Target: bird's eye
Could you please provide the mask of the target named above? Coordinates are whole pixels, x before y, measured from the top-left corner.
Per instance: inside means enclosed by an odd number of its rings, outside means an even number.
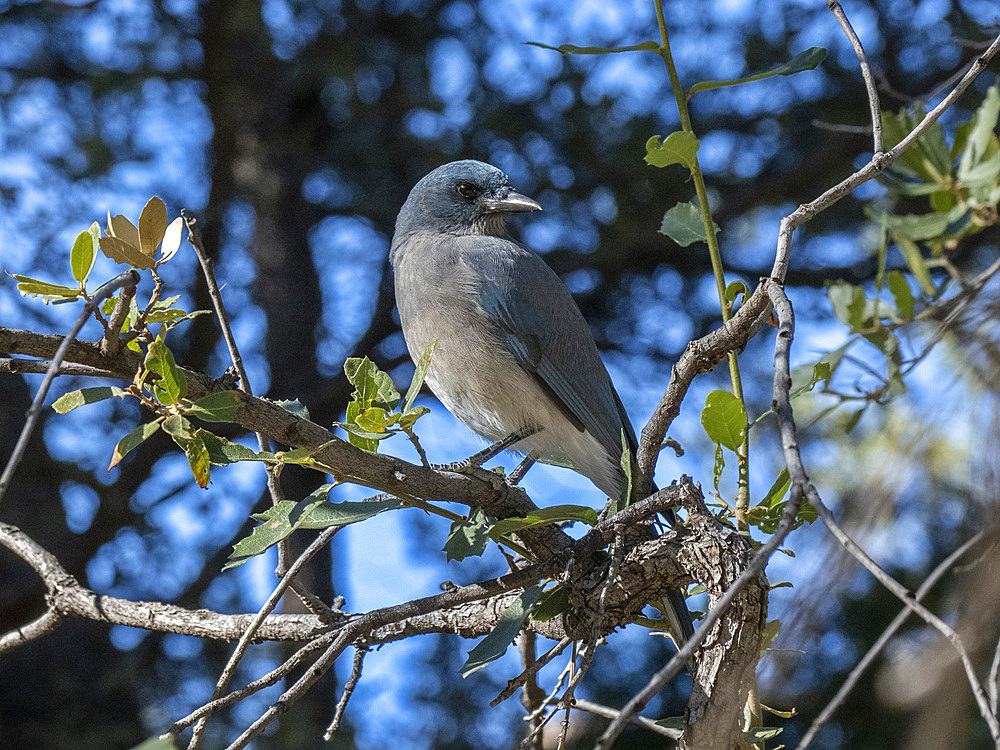
[[[464,199],[471,200],[477,197],[480,191],[472,184],[468,182],[462,181],[456,184],[455,187],[456,192]]]

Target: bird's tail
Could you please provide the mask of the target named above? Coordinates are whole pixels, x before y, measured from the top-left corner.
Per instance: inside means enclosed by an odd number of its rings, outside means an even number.
[[[662,600],[662,610],[668,626],[668,630],[678,649],[682,647],[694,635],[694,625],[683,594],[679,589],[670,590]]]

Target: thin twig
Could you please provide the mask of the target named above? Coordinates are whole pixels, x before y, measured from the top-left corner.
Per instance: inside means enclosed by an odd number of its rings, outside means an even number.
[[[778,236],[777,249],[771,277],[777,281],[784,282],[791,253],[791,237],[797,228],[850,193],[857,187],[873,178],[897,160],[959,97],[985,69],[1000,47],[1000,35],[998,35],[983,54],[971,63],[968,69],[959,82],[938,105],[929,111],[915,128],[895,146],[887,152],[873,154],[872,159],[862,168],[809,203],[803,205],[781,220]]]
[[[959,653],[977,704],[995,742],[1000,744],[1000,725],[990,712],[985,694],[962,642],[957,633],[939,618],[913,599],[912,594],[881,568],[837,523],[832,513],[824,504],[818,492],[808,479],[802,460],[796,434],[796,428],[788,396],[791,381],[788,366],[788,357],[794,329],[794,320],[791,305],[782,286],[778,284],[769,284],[768,290],[781,323],[775,349],[785,350],[780,363],[776,353],[774,410],[778,420],[783,450],[791,481],[793,495],[804,494],[828,528],[849,553],[853,556],[910,609],[945,636]],[[785,383],[780,395],[777,385],[780,378]]]
[[[521,702],[528,716],[532,716],[544,699],[545,695],[537,681],[538,662],[536,658],[536,634],[528,628],[524,628],[518,638],[518,647],[524,668],[523,672],[526,676],[521,693]],[[534,737],[533,750],[544,750],[543,737],[539,734]],[[528,734],[532,735],[539,720],[528,724]]]
[[[343,692],[335,710],[334,716],[324,735],[324,741],[330,742],[334,733],[339,729],[346,707],[361,677],[364,659],[367,652],[366,648],[358,647],[356,650],[351,674],[345,684]]]
[[[627,704],[607,728],[595,745],[595,750],[608,750],[628,723],[693,656],[695,652],[744,586],[764,569],[770,557],[778,548],[792,529],[802,500],[802,490],[793,482],[790,496],[774,534],[757,551],[747,567],[719,599],[696,629],[694,634]],[[777,413],[791,414],[789,395],[791,383],[789,367],[790,348],[794,329],[794,319],[791,308],[779,284],[766,280],[761,285],[774,307],[779,319],[779,330],[775,345],[775,367],[772,409]]]
[[[518,688],[525,684],[530,675],[525,669],[521,674],[510,680],[504,690],[494,699],[490,702],[490,706],[494,707],[511,697]],[[573,641],[568,637],[564,637],[554,646],[542,656],[535,661],[535,668],[536,672],[561,653]]]
[[[612,719],[616,718],[620,712],[610,707],[599,704],[580,698],[576,698],[572,707],[577,710]],[[676,740],[680,738],[682,731],[658,725],[654,720],[641,716],[633,716],[630,721],[658,734]]]
[[[334,526],[326,529],[301,553],[272,592],[251,623],[245,630],[218,680],[210,700],[215,700],[221,696],[257,630],[278,603],[291,582],[305,564],[321,549],[327,545],[342,527]],[[195,733],[189,745],[189,750],[194,750],[202,734],[206,719],[202,719],[195,728]]]
[[[858,59],[867,92],[872,123],[873,149],[875,155],[884,152],[884,146],[881,123],[881,117],[879,99],[876,83],[872,75],[867,56],[857,35],[841,6],[837,0],[828,0],[828,6],[835,16],[850,41]]]
[[[998,640],[994,653],[989,676],[989,690],[990,708],[993,714],[997,716],[998,710],[998,688],[1000,688],[1000,640]]]
[[[879,637],[841,685],[837,692],[813,722],[797,746],[796,750],[805,750],[814,738],[821,727],[826,723],[852,690],[862,675],[911,614],[910,608],[904,607]],[[919,587],[914,597],[916,601],[920,601],[946,572],[972,547],[976,545],[983,537],[985,532],[981,531],[967,541],[954,551],[937,566]]]
[[[135,287],[140,279],[139,273],[132,268],[99,287],[84,307],[70,331],[64,336],[50,364],[28,411],[22,430],[0,478],[0,502],[3,499],[14,473],[19,465],[38,420],[47,394],[53,380],[56,376],[69,348],[92,313],[100,304],[118,289],[129,285]]]
[[[276,683],[297,667],[311,654],[329,644],[324,638],[330,637],[326,636],[312,641],[299,649],[281,665],[262,677],[248,684],[244,687],[203,705],[187,716],[175,722],[167,732],[175,736],[200,719],[208,716]]]

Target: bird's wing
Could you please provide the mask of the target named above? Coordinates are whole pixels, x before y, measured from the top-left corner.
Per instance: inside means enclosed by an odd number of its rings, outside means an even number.
[[[589,431],[615,458],[621,454],[621,429],[634,441],[634,436],[597,349],[591,332],[577,305],[561,280],[537,254],[520,244],[504,238],[476,236],[462,238],[464,260],[482,280],[479,302],[496,324],[505,345],[521,366],[535,377],[541,387],[576,428]]]

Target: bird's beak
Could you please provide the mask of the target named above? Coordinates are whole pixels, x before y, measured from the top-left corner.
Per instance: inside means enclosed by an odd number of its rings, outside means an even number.
[[[542,210],[541,204],[531,198],[516,192],[511,192],[501,199],[485,198],[481,201],[481,206],[486,212],[495,213],[503,213],[524,212]]]

